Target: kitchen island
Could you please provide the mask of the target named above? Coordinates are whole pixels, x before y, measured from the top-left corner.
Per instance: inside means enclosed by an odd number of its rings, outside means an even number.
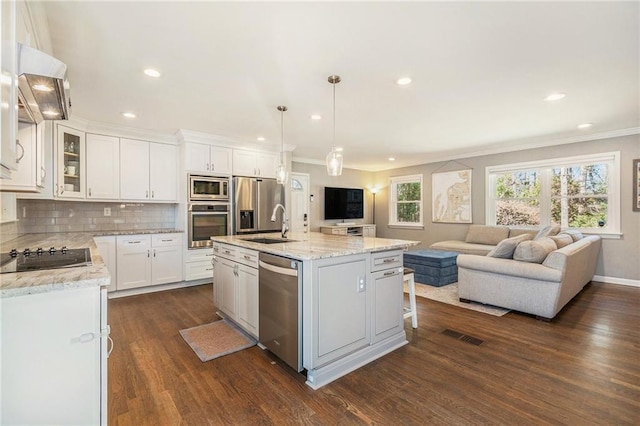
[[[308,386],[316,389],[408,343],[405,336],[403,314],[403,250],[420,242],[413,241],[377,238],[336,236],[313,232],[309,233],[292,233],[287,240],[282,240],[279,233],[238,236],[212,237],[215,253],[239,251],[239,258],[253,259],[252,253],[266,253],[286,258],[298,263],[298,272],[301,276],[299,302],[300,364],[306,370]],[[220,262],[214,270],[214,291],[216,306],[226,303],[229,299],[228,295],[230,274],[216,274],[216,270],[226,265]],[[246,293],[251,291],[250,286],[241,290]],[[242,319],[243,315],[238,314],[234,319]],[[264,238],[263,242],[257,242],[256,238]],[[255,302],[244,307],[257,306]],[[215,286],[220,286],[220,291],[215,291]],[[235,277],[239,267],[235,266]],[[223,309],[223,314],[231,312]],[[250,313],[243,318],[251,318]]]

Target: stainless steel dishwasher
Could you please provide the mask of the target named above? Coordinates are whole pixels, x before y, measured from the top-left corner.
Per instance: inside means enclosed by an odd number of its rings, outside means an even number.
[[[298,372],[302,370],[302,342],[301,333],[302,311],[302,289],[301,262],[287,258],[264,253],[260,253],[259,258],[259,339],[260,343]]]

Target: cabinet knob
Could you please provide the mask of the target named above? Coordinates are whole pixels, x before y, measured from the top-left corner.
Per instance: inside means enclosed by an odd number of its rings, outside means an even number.
[[[92,196],[91,188],[89,188],[88,191],[89,198],[90,197]]]
[[[149,197],[149,193],[148,189],[145,193],[145,198],[148,198]]]
[[[154,190],[152,190],[151,193],[151,198],[154,198],[155,197],[154,192]]]

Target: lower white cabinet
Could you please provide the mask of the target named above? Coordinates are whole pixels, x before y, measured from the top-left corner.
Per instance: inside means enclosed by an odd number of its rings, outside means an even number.
[[[213,273],[213,267],[212,262],[213,256],[213,252],[211,248],[202,248],[198,249],[191,249],[187,251],[185,265],[185,280],[188,281],[203,279],[212,279]]]
[[[116,237],[117,243],[117,290],[121,290],[182,281],[182,234],[174,233],[171,234],[135,235],[120,236]]]
[[[393,268],[372,273],[371,280],[373,287],[372,294],[373,292],[372,340],[372,344],[403,331],[404,326],[403,311],[403,268]]]
[[[108,337],[106,291],[98,286],[63,290],[0,299],[0,334],[2,338],[2,359],[0,424],[59,424],[106,425],[107,405],[107,341]]]
[[[214,304],[219,310],[249,333],[257,337],[258,333],[258,251],[240,248],[223,244],[215,243],[213,248],[214,254]]]

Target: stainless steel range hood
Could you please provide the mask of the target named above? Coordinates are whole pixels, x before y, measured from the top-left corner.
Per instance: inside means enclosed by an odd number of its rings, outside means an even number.
[[[70,108],[69,83],[67,76],[67,66],[56,58],[34,48],[18,43],[18,90],[19,121],[26,122],[38,123],[44,120],[65,120],[69,119]]]

